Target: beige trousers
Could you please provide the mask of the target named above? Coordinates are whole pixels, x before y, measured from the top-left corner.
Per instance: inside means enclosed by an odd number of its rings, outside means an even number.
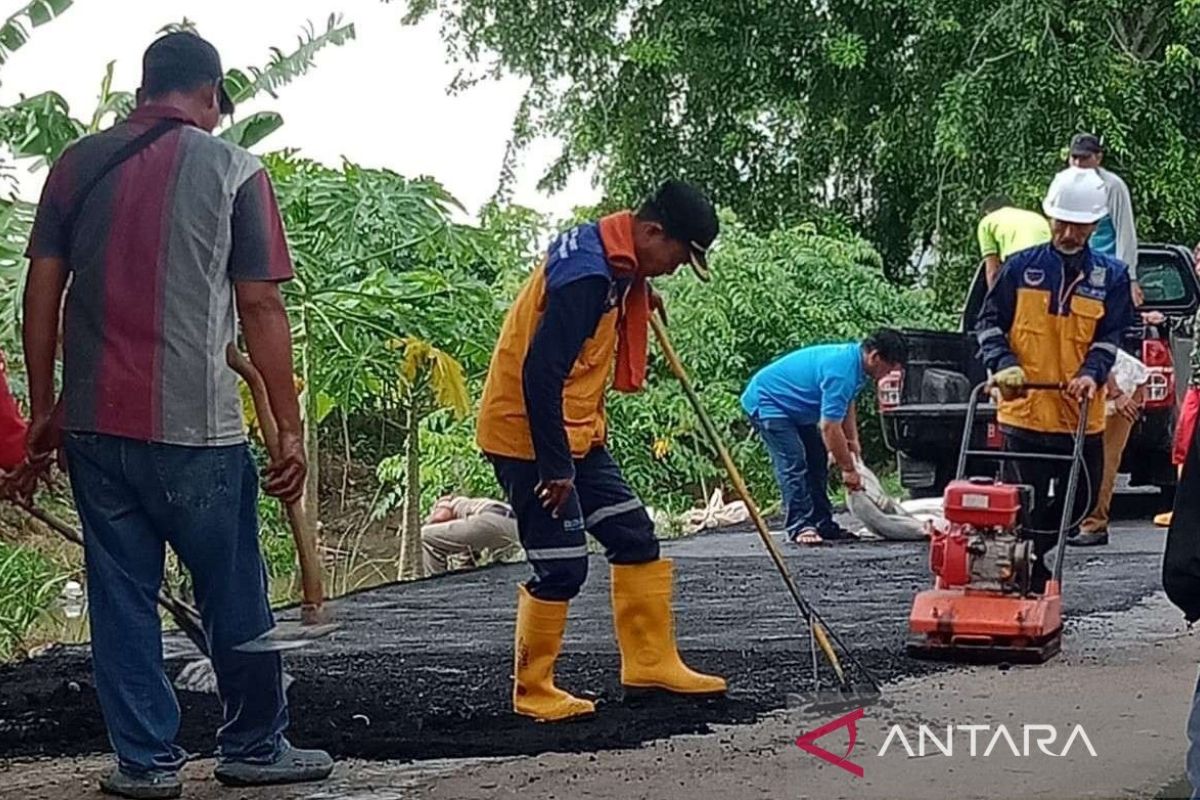
[[[1134,423],[1121,414],[1115,413],[1108,416],[1103,437],[1104,457],[1104,469],[1098,497],[1095,502],[1092,511],[1081,525],[1081,531],[1085,533],[1107,531],[1109,523],[1111,502],[1120,463]]]
[[[511,554],[513,550],[519,547],[516,520],[499,514],[483,513],[464,519],[424,525],[421,530],[425,576],[441,574],[450,570],[474,567],[479,556],[485,550],[495,556],[503,556]]]

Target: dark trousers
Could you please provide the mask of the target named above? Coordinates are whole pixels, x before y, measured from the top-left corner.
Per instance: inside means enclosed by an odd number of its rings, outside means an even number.
[[[836,527],[828,494],[828,454],[818,425],[799,425],[787,419],[763,419],[753,417],[752,424],[767,448],[782,496],[786,531],[790,537],[805,529],[814,529],[823,534]]]
[[[516,515],[519,538],[534,572],[526,587],[535,598],[551,601],[567,601],[577,595],[587,576],[588,554],[585,532],[591,534],[604,546],[606,557],[613,564],[636,564],[656,560],[659,556],[659,547],[652,522],[644,506],[625,481],[618,467],[604,447],[597,447],[575,462],[575,487],[566,506],[556,519],[543,507],[534,490],[540,479],[535,462],[489,455],[498,480]]]
[[[112,743],[123,771],[134,775],[178,770],[187,755],[175,742],[181,717],[176,697],[164,671],[160,615],[155,600],[163,580],[165,548],[168,542],[190,573],[212,655],[225,722],[216,735],[221,759],[269,762],[282,749],[289,714],[281,683],[281,660],[279,654],[242,654],[232,648],[265,632],[274,624],[257,536],[258,477],[246,446],[182,447],[100,435],[67,434],[65,447],[74,498],[83,525],[92,652],[97,694]]]
[[[1028,535],[1033,541],[1037,559],[1033,572],[1033,591],[1041,592],[1051,575],[1045,556],[1056,546],[1071,465],[1067,462],[1013,462],[1004,463],[1004,479],[1009,482],[1034,487],[1034,505],[1029,514],[1031,530]],[[1103,473],[1103,435],[1096,434],[1085,437],[1083,456],[1071,518],[1070,534],[1078,533],[1079,525],[1098,497]],[[1069,455],[1073,452],[1073,438],[1068,435],[1043,433],[1019,429],[1006,428],[1003,432],[1003,449],[1007,452],[1024,452]]]

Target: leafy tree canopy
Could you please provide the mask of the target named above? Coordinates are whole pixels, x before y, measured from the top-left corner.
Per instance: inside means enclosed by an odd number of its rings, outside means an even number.
[[[1035,207],[1074,132],[1093,129],[1106,139],[1109,165],[1125,175],[1131,187],[1143,238],[1189,241],[1200,206],[1195,131],[1200,130],[1200,97],[1195,88],[1200,45],[1200,0],[670,0],[546,0],[418,0],[409,6],[408,22],[440,14],[450,56],[478,66],[458,84],[508,70],[531,80],[513,132],[516,146],[543,132],[562,137],[564,152],[544,177],[546,187],[560,186],[572,170],[594,165],[609,193],[626,201],[665,176],[682,175],[711,188],[717,201],[760,230],[832,214],[843,217],[879,246],[890,278],[912,277],[913,254],[932,246],[947,254],[967,254],[980,200],[1002,190],[1027,207]]]

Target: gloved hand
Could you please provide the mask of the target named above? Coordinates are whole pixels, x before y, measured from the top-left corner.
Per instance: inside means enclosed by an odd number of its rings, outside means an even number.
[[[992,384],[998,389],[1005,400],[1013,400],[1023,395],[1026,382],[1026,376],[1021,366],[1013,366],[1001,370],[995,373],[992,378]]]

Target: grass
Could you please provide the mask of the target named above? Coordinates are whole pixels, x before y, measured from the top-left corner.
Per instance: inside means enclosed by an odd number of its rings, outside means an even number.
[[[28,634],[54,602],[67,576],[59,571],[51,561],[35,550],[27,547],[0,542],[0,661],[9,660],[22,651]]]

